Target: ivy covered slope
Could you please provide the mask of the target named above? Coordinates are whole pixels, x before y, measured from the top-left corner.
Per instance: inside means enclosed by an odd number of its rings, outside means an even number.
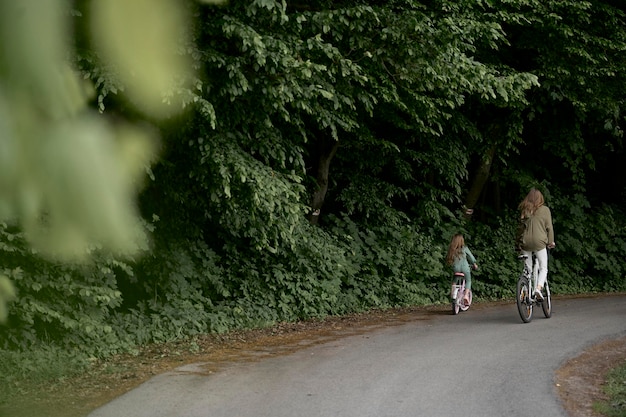
[[[76,68],[97,87],[92,104],[100,118],[121,123],[150,124],[160,135],[158,160],[152,164],[137,203],[151,244],[132,257],[92,246],[88,263],[61,263],[34,252],[19,224],[0,223],[0,267],[17,289],[0,341],[5,353],[53,346],[68,349],[78,345],[86,355],[104,356],[145,344],[205,333],[396,306],[446,303],[449,272],[443,260],[451,234],[462,231],[482,267],[475,275],[474,294],[480,299],[512,299],[519,265],[512,247],[517,205],[532,185],[541,188],[553,213],[557,244],[553,253],[550,277],[554,293],[624,290],[626,238],[625,181],[619,169],[626,161],[622,141],[625,102],[626,16],[624,6],[615,1],[543,0],[489,1],[323,1],[291,2],[261,0],[214,5],[203,2],[186,2],[185,40],[177,43],[177,52],[189,65],[176,70],[177,85],[162,94],[166,116],[155,117],[132,95],[134,78],[109,63],[87,31],[91,11],[79,0],[72,7]]]

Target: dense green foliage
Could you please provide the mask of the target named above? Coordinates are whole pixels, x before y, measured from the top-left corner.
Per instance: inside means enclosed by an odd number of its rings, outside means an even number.
[[[9,321],[0,334],[0,357],[10,359],[16,351],[55,352],[79,346],[85,355],[105,356],[149,343],[237,329],[380,308],[447,302],[449,272],[443,260],[450,237],[460,230],[480,263],[473,286],[478,299],[511,299],[520,266],[512,249],[517,204],[532,185],[541,188],[553,213],[557,244],[551,259],[551,288],[555,294],[625,290],[626,265],[619,261],[626,250],[625,182],[618,170],[625,160],[622,138],[626,54],[626,14],[610,1],[387,1],[373,5],[358,1],[296,3],[259,0],[222,6],[188,3],[190,40],[178,48],[197,71],[180,73],[182,87],[165,95],[173,113],[184,108],[186,113],[163,121],[149,119],[162,135],[160,159],[149,171],[150,179],[138,201],[152,245],[133,258],[92,246],[89,259],[75,265],[43,258],[31,248],[22,230],[9,222],[0,224],[0,275],[9,276],[18,291],[16,301],[10,304]],[[92,104],[102,115],[132,121],[147,119],[123,93],[128,88],[98,56],[81,30],[87,11],[76,1],[76,65],[98,90]],[[476,209],[472,218],[463,217],[463,205]],[[321,208],[314,222],[308,215]]]

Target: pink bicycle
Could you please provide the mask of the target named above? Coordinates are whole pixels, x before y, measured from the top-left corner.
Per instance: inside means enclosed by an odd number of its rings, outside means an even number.
[[[460,311],[466,311],[470,308],[472,300],[472,292],[470,289],[468,296],[469,302],[466,303],[463,296],[465,289],[465,274],[461,272],[454,272],[453,283],[451,292],[452,304],[452,313],[455,315],[459,314]]]

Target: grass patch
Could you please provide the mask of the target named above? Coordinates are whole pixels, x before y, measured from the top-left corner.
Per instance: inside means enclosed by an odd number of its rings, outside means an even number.
[[[89,366],[89,359],[80,352],[73,353],[63,351],[59,348],[51,347],[46,347],[33,350],[20,352],[0,350],[0,405],[4,404],[11,398],[40,390],[42,385],[46,385],[84,372]]]
[[[603,389],[608,398],[607,400],[594,403],[593,407],[595,411],[607,417],[626,417],[626,363],[608,373],[606,383]]]

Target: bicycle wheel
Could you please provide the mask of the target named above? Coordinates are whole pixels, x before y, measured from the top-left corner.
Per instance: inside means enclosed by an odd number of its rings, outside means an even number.
[[[456,294],[456,298],[452,300],[452,311],[453,315],[455,315],[459,314],[460,308],[460,303],[462,296],[462,288],[461,288],[457,290]]]
[[[516,300],[519,314],[521,318],[524,323],[528,323],[532,320],[533,304],[531,297],[528,280],[524,277],[520,277],[517,283]]]
[[[452,301],[452,314],[455,315],[459,314],[460,308],[460,307],[457,300],[456,299]]]
[[[456,285],[456,293],[455,291],[456,296],[452,301],[452,314],[455,315],[459,314],[463,291],[464,289],[463,282],[456,281],[454,285]]]
[[[469,303],[467,304],[464,303],[462,299],[461,298],[461,303],[460,307],[459,307],[461,311],[467,311],[469,308],[471,304],[472,300],[472,293],[470,289],[469,294]]]
[[[552,313],[551,308],[551,296],[549,286],[547,281],[546,280],[544,287],[544,300],[542,303],[542,307],[544,315],[546,318],[550,318]]]

